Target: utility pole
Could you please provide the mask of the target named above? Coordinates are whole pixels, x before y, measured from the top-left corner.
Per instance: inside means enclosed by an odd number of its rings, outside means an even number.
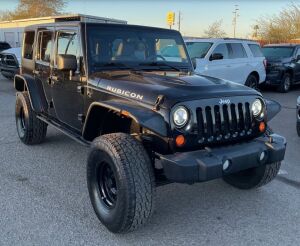
[[[180,33],[181,29],[181,22],[182,18],[181,15],[181,11],[179,11],[178,14],[178,30]]]
[[[239,14],[239,10],[238,5],[235,5],[235,10],[233,12],[234,15],[233,20],[234,36],[234,38],[236,37],[236,33],[237,19],[240,15]]]

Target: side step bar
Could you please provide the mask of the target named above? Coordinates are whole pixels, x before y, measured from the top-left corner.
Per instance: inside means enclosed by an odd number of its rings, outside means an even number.
[[[81,144],[87,147],[89,147],[91,144],[91,142],[84,140],[81,135],[75,133],[70,131],[70,130],[65,127],[64,127],[57,122],[53,120],[49,119],[45,119],[44,117],[38,115],[37,118],[46,123],[52,126],[72,139]]]

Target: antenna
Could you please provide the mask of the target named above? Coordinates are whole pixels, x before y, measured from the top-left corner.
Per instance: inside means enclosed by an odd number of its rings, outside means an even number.
[[[240,6],[236,5],[235,6],[235,10],[233,12],[234,15],[233,20],[233,27],[234,29],[233,28],[234,35],[234,39],[236,36],[236,31],[237,23],[237,19],[240,15],[239,14],[239,9],[238,7]]]

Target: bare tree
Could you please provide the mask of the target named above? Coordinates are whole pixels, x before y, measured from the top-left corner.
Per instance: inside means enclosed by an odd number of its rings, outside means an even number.
[[[15,10],[11,11],[3,12],[0,14],[0,18],[3,20],[12,20],[37,17],[50,16],[59,14],[62,9],[64,8],[66,3],[65,0],[19,0],[19,2]]]
[[[266,41],[271,43],[286,42],[292,39],[300,38],[300,4],[292,3],[287,7],[280,11],[277,15],[269,16],[262,16],[257,20],[257,24],[259,28],[258,34],[259,38]]]
[[[223,21],[224,20],[220,19],[212,23],[204,32],[205,37],[212,38],[221,38],[226,36],[226,31],[225,33],[222,27]]]

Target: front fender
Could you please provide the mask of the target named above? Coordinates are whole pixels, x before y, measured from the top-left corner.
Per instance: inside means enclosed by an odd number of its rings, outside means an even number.
[[[265,100],[267,111],[267,117],[268,121],[272,120],[281,110],[281,105],[277,102],[272,100],[266,99]]]
[[[40,113],[46,111],[47,107],[47,101],[41,84],[36,81],[34,77],[27,75],[15,75],[14,80],[14,86],[17,91],[22,92],[27,90],[29,95],[30,101],[32,108],[36,113]]]
[[[98,106],[113,110],[119,113],[127,116],[131,118],[135,121],[141,126],[146,128],[154,132],[163,137],[167,137],[168,132],[167,129],[167,123],[164,119],[162,115],[152,110],[131,102],[127,102],[114,100],[109,100],[102,102],[95,102],[90,105],[87,115],[87,119],[93,107],[97,107]]]

